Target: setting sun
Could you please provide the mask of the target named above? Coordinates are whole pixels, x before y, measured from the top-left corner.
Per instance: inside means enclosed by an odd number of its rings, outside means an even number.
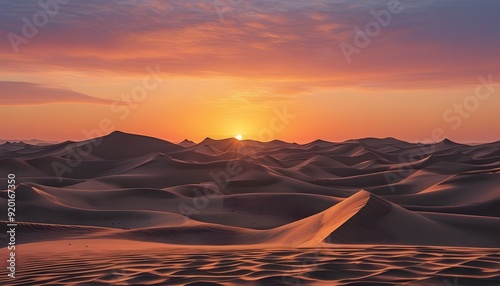
[[[166,285],[285,285],[285,280],[304,285],[500,285],[500,55],[500,0],[415,0],[202,0],[180,1],[144,0],[52,0],[0,1],[0,206],[1,285]]]

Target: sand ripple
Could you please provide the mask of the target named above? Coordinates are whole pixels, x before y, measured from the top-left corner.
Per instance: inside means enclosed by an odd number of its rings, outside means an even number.
[[[367,247],[358,246],[354,247],[339,247],[295,249],[231,250],[192,251],[157,249],[123,252],[110,251],[104,252],[82,252],[60,253],[50,257],[45,254],[30,254],[21,258],[18,268],[18,279],[9,281],[5,276],[0,277],[0,285],[192,285],[354,285],[441,285],[445,286],[500,285],[500,253],[498,249],[456,248],[415,247],[409,246],[387,246]]]

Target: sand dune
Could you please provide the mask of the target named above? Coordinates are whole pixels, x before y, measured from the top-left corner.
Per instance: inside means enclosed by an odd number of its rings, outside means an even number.
[[[486,254],[476,264],[462,268],[455,263],[423,259],[420,263],[429,263],[428,269],[414,267],[412,271],[394,270],[395,265],[405,265],[397,257],[431,248],[414,248],[426,246],[439,246],[444,249],[442,255],[453,255],[452,247],[484,247],[486,253],[497,252],[500,239],[500,142],[471,145],[460,144],[447,140],[434,144],[412,144],[392,138],[379,139],[369,138],[337,143],[319,140],[303,145],[280,141],[262,142],[231,139],[217,140],[208,138],[197,144],[187,140],[176,144],[153,138],[117,132],[106,136],[81,142],[66,142],[50,145],[31,145],[23,143],[6,143],[0,146],[0,177],[6,177],[10,173],[16,174],[18,241],[20,249],[73,240],[73,245],[105,245],[107,241],[126,241],[133,246],[181,248],[188,252],[198,248],[215,250],[222,247],[241,250],[267,249],[258,255],[276,255],[276,249],[332,248],[344,245],[392,245],[384,250],[395,255],[382,262],[375,259],[370,262],[363,259],[379,253],[359,253],[351,261],[364,261],[368,269],[347,269],[342,279],[332,270],[342,268],[343,263],[315,261],[318,270],[308,270],[308,277],[296,272],[295,278],[305,285],[322,285],[326,280],[347,284],[349,275],[367,283],[409,281],[422,285],[435,285],[435,278],[461,271],[482,271],[485,280],[498,278],[498,264],[500,257]],[[279,285],[277,275],[284,275],[268,263],[297,265],[296,259],[302,251],[284,253],[250,271],[240,264],[227,269],[227,277],[238,276],[234,283],[221,284],[218,266],[211,272],[188,266],[185,273],[171,272],[168,278],[154,270],[131,272],[119,280],[125,283],[173,283],[167,285],[196,285],[197,281],[215,283],[210,285],[236,285],[240,282],[252,285]],[[98,272],[86,282],[106,285],[110,281],[104,272]],[[91,154],[81,154],[81,160],[76,164],[69,159],[78,148],[92,148]],[[53,164],[69,167],[69,171],[58,177]],[[0,192],[0,203],[6,204],[7,194],[5,190]],[[177,263],[197,263],[188,259]],[[63,281],[86,281],[67,278]],[[372,272],[367,270],[372,267],[380,270]],[[72,250],[61,246],[60,251]],[[75,260],[82,255],[74,253]],[[0,246],[7,246],[4,239]]]
[[[481,217],[488,221],[484,228],[495,227],[498,222],[499,178],[500,160],[489,156],[500,150],[500,142],[471,146],[459,144],[446,140],[433,145],[412,144],[391,138],[382,139],[370,138],[337,143],[319,140],[303,145],[286,143],[278,140],[266,143],[233,139],[217,140],[208,138],[197,144],[186,140],[178,145],[157,139],[119,132],[114,132],[104,137],[82,142],[67,142],[45,146],[34,146],[20,143],[0,145],[2,176],[12,171],[18,175],[18,205],[29,210],[18,215],[24,222],[64,225],[92,226],[135,229],[182,227],[187,223],[197,223],[196,227],[208,226],[222,229],[219,233],[247,230],[258,235],[233,241],[237,244],[270,243],[291,243],[284,237],[293,237],[296,245],[311,245],[327,239],[335,243],[360,243],[430,245],[466,245],[485,246],[494,245],[498,240],[493,231],[489,238],[487,230],[481,232],[487,237],[468,235],[467,224],[459,229],[453,219],[462,220],[464,214],[469,216],[470,225],[480,225]],[[66,164],[67,147],[96,144],[91,155],[87,156],[60,180],[55,177],[53,163]],[[446,220],[433,221],[428,214],[442,214],[448,216]],[[227,167],[235,164],[236,174],[227,175]],[[344,207],[356,200],[359,207]],[[189,207],[189,215],[182,211],[181,205]],[[408,221],[397,221],[398,217],[403,217]],[[6,192],[1,192],[2,199],[6,199]],[[407,231],[405,225],[414,225]],[[442,221],[450,221],[451,227]]]
[[[95,205],[90,204],[82,205],[78,208],[67,205],[56,197],[32,187],[21,186],[17,189],[20,194],[29,198],[29,202],[23,201],[27,205],[38,206],[45,214],[36,214],[38,220],[51,221],[52,224],[32,224],[22,225],[22,230],[29,241],[44,241],[49,237],[54,237],[54,232],[70,229],[75,224],[113,228],[113,231],[103,232],[99,230],[99,237],[125,239],[187,245],[266,245],[276,247],[292,246],[299,247],[315,247],[324,242],[336,244],[378,244],[393,245],[398,244],[497,247],[500,235],[495,229],[500,223],[500,218],[424,213],[419,214],[405,209],[366,191],[361,191],[324,211],[279,226],[263,229],[231,225],[223,217],[194,215],[192,220],[173,213],[147,209],[147,200],[140,200],[140,190],[126,190],[129,192],[107,191],[102,195],[111,201],[118,196],[132,196],[137,209],[142,205],[143,210],[114,210],[111,206],[105,210],[101,207],[97,210]],[[86,230],[92,237],[96,237],[95,228],[90,228]],[[157,198],[165,197],[162,190],[157,190]],[[257,220],[266,218],[257,214],[252,219]],[[176,198],[172,193],[167,193],[167,199]],[[64,224],[64,220],[72,222],[71,226]],[[30,227],[38,230],[30,234]],[[143,190],[148,192],[153,196],[152,190]],[[51,205],[49,213],[47,205]],[[78,229],[85,230],[81,225]],[[86,194],[90,197],[96,194]],[[70,197],[65,200],[75,199]]]

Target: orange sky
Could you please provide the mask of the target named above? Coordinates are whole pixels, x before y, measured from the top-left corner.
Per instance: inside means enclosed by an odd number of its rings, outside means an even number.
[[[447,138],[464,142],[500,141],[499,88],[500,66],[498,29],[500,21],[495,14],[500,5],[499,1],[484,1],[472,7],[468,1],[402,1],[397,5],[390,1],[283,1],[223,1],[217,5],[209,1],[102,1],[94,0],[56,5],[41,7],[36,0],[28,3],[14,1],[4,5],[0,22],[0,139],[80,140],[100,129],[100,122],[110,122],[115,129],[177,141],[188,138],[197,142],[205,137],[222,138],[242,134],[244,138],[263,140],[276,138],[288,141],[305,142],[319,138],[336,141],[365,137],[394,137],[409,141],[431,140],[434,129],[441,128]],[[356,45],[356,27],[362,29],[375,23],[380,29],[365,46]],[[347,44],[359,51],[346,57],[341,47]],[[37,28],[30,35],[27,25]],[[46,20],[34,17],[45,13]],[[390,21],[382,21],[389,14]]]

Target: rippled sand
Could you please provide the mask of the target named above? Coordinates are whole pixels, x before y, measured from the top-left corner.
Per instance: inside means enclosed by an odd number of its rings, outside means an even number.
[[[293,249],[237,250],[197,250],[167,249],[163,248],[129,251],[75,251],[50,255],[44,254],[28,254],[23,256],[18,267],[18,279],[12,280],[0,277],[0,285],[441,285],[445,286],[500,285],[500,249],[456,248],[446,248],[399,246],[358,247],[340,247]]]

